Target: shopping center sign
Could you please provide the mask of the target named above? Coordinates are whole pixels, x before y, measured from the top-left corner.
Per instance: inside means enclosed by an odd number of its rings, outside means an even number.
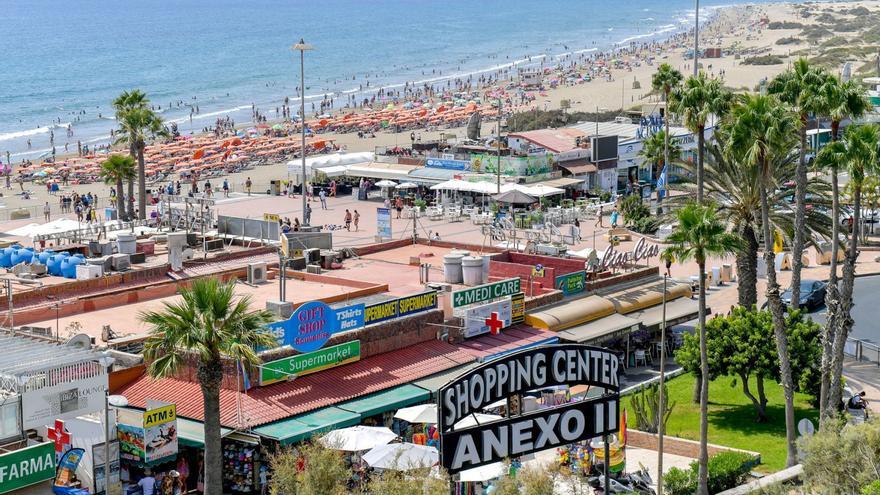
[[[272,323],[267,326],[275,335],[280,345],[288,345],[303,353],[315,351],[321,348],[332,335],[339,332],[353,330],[364,326],[364,304],[357,304],[341,308],[335,309],[320,301],[311,301],[300,305],[288,320]]]
[[[287,380],[292,377],[301,376],[356,361],[360,359],[360,340],[356,340],[308,353],[296,355],[266,363],[260,367],[259,382],[261,386]]]
[[[55,456],[54,445],[51,441],[0,455],[0,494],[8,493],[34,484],[53,479],[55,475]]]
[[[509,296],[520,292],[520,277],[513,278],[452,292],[453,309],[469,305]]]
[[[440,464],[452,474],[501,460],[609,434],[618,431],[619,404],[618,357],[608,350],[580,344],[564,344],[538,347],[508,354],[479,366],[441,387],[438,393],[440,444]],[[480,411],[492,402],[517,396],[528,391],[563,385],[582,385],[601,387],[605,393],[595,398],[543,409],[472,427],[451,430],[452,426],[469,415]]]

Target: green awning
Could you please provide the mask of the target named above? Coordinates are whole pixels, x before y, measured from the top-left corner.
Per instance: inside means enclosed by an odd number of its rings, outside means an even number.
[[[407,384],[382,391],[368,396],[353,400],[336,405],[341,409],[359,414],[360,418],[365,418],[410,405],[426,401],[431,398],[431,393],[427,390],[413,385]]]
[[[315,434],[330,431],[334,429],[356,425],[360,423],[360,415],[352,412],[335,407],[326,407],[315,411],[254,428],[252,431],[262,437],[266,437],[277,441],[285,445],[298,442],[309,438]]]
[[[177,419],[178,438],[179,444],[190,447],[199,448],[204,448],[204,424],[201,422],[190,420],[179,417]],[[221,437],[228,435],[232,430],[228,428],[221,427]]]

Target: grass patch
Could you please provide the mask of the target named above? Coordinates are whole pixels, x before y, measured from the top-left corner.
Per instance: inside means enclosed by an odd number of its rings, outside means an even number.
[[[759,452],[763,463],[756,469],[760,471],[773,472],[784,468],[786,455],[785,436],[784,401],[781,387],[774,383],[764,381],[768,400],[767,411],[768,420],[764,423],[756,423],[753,405],[742,393],[741,386],[731,387],[732,378],[722,377],[710,383],[709,392],[709,443]],[[665,429],[668,435],[699,441],[699,405],[691,401],[695,379],[688,373],[667,382],[670,402],[676,403]],[[795,421],[808,417],[817,425],[818,412],[810,406],[807,395],[795,393]],[[628,427],[636,428],[634,413],[629,415]],[[629,404],[631,397],[625,397],[621,406],[633,411]],[[753,382],[750,390],[755,391]]]
[[[770,65],[778,65],[783,63],[783,59],[776,55],[765,55],[761,56],[755,56],[746,58],[741,61],[741,65],[757,65],[761,66]]]

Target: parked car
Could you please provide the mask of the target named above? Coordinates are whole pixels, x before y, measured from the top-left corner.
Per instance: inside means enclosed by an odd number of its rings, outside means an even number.
[[[799,306],[806,308],[809,312],[824,305],[826,294],[826,282],[814,280],[802,280],[800,287],[800,299]],[[781,300],[785,306],[790,306],[792,293],[790,286],[781,295]]]

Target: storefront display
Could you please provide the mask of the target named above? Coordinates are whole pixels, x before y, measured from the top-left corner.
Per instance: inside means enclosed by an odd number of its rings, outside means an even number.
[[[265,468],[259,444],[227,438],[223,442],[222,450],[223,464],[223,477],[224,491],[240,493],[259,493],[259,472]]]

